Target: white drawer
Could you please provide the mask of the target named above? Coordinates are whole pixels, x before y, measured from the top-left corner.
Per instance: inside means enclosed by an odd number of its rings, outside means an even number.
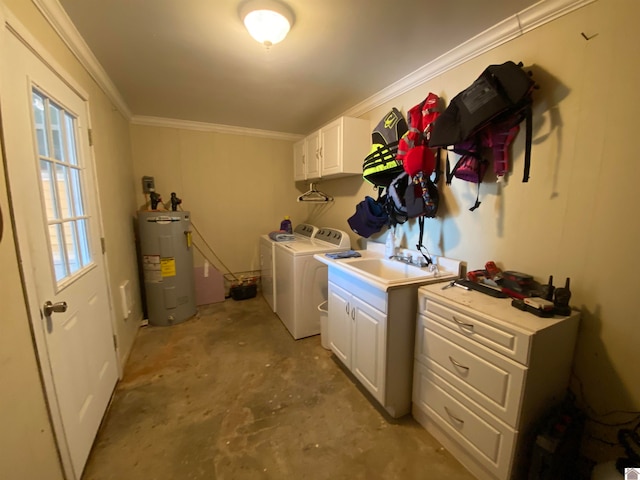
[[[416,338],[415,355],[416,359],[434,371],[463,393],[511,426],[516,427],[520,409],[521,399],[527,368],[464,336],[423,315],[419,315]]]
[[[449,435],[453,439],[469,452],[477,462],[481,464],[498,478],[508,478],[512,463],[516,432],[512,429],[474,405],[462,396],[455,398],[454,390],[431,370],[417,363],[414,372],[414,382],[413,399],[414,405],[418,408]]]
[[[530,347],[530,335],[510,328],[502,323],[494,320],[490,317],[459,306],[455,304],[445,304],[426,297],[427,296],[420,292],[419,299],[418,313],[428,314],[431,318],[471,339],[476,341],[527,366]]]

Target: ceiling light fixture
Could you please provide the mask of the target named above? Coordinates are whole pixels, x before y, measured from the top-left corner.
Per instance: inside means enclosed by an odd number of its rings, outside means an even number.
[[[251,36],[259,42],[267,47],[277,44],[285,38],[290,29],[293,24],[294,18],[293,12],[287,5],[276,0],[249,0],[242,5],[240,12],[240,16]]]

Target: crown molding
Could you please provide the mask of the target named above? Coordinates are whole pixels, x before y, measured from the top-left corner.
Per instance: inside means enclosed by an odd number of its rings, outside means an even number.
[[[516,14],[520,23],[522,34],[526,33],[587,5],[595,2],[599,0],[544,0]]]
[[[517,13],[470,39],[342,113],[347,116],[359,117],[402,94],[484,53],[523,35],[541,26],[597,0],[543,0]],[[217,124],[212,124],[154,117],[133,116],[122,96],[91,51],[57,0],[32,0],[36,6],[87,71],[124,116],[134,124],[160,126],[243,135],[249,135],[294,141],[302,137],[298,135]]]
[[[542,0],[535,4],[502,21],[449,51],[349,109],[342,115],[359,117],[404,93],[480,55],[527,33],[541,26],[597,0]]]
[[[130,120],[132,116],[131,111],[118,90],[111,80],[70,19],[66,12],[62,7],[58,0],[31,0],[62,40],[85,69],[125,118]]]
[[[278,140],[296,141],[305,137],[302,135],[271,131],[226,125],[166,118],[162,117],[144,116],[133,116],[130,121],[136,125],[172,128],[229,134],[266,138]]]

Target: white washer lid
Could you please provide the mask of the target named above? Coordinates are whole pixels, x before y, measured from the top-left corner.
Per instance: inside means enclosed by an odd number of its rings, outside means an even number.
[[[316,234],[314,238],[309,241],[297,241],[280,243],[281,246],[294,255],[303,255],[320,253],[344,251],[350,249],[350,237],[344,232],[339,230],[327,228],[321,228]]]

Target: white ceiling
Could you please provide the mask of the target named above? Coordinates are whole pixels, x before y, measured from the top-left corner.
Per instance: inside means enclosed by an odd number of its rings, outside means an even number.
[[[292,29],[285,41],[267,50],[248,35],[238,15],[239,5],[245,0],[58,0],[120,93],[133,115],[192,121],[299,134],[308,133],[479,33],[537,2],[532,0],[285,0],[297,16]]]

